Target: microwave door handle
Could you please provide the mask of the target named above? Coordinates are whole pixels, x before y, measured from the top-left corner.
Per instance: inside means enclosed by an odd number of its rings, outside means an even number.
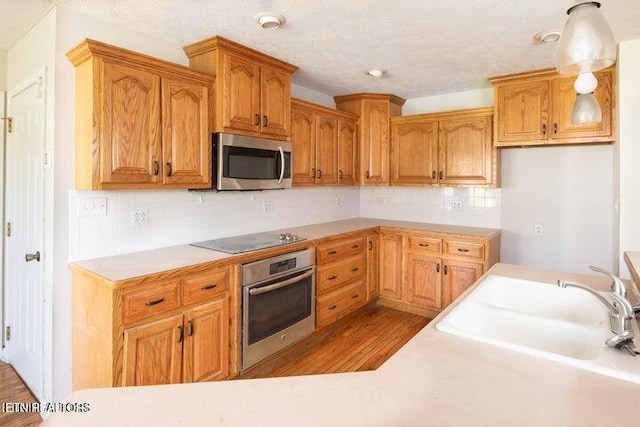
[[[296,283],[303,279],[310,277],[314,274],[314,270],[312,269],[306,273],[276,284],[261,287],[252,289],[249,290],[249,294],[253,296],[258,295],[279,289]]]
[[[281,146],[278,147],[278,148],[281,158],[281,167],[279,179],[277,180],[278,184],[282,183],[285,171],[285,158],[283,150]]]

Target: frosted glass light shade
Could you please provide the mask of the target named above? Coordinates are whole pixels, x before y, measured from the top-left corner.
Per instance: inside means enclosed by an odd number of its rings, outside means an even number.
[[[569,17],[560,38],[556,61],[556,67],[559,74],[579,74],[591,72],[606,68],[614,64],[616,60],[616,44],[611,30],[603,15],[599,12],[600,2],[586,2],[574,6],[567,11]]]
[[[602,121],[602,112],[598,102],[593,93],[587,94],[577,94],[576,100],[573,107],[571,119],[572,124],[576,124],[597,123]]]
[[[578,94],[586,94],[593,93],[597,86],[598,82],[595,76],[591,73],[582,73],[584,74],[579,74],[574,83],[574,88]]]

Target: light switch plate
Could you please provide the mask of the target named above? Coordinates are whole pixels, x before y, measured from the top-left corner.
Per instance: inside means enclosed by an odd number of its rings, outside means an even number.
[[[82,198],[78,199],[77,213],[79,217],[102,216],[107,216],[107,197],[95,197],[93,198]]]

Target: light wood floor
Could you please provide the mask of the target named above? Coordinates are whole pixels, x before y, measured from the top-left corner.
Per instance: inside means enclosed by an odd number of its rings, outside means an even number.
[[[36,402],[36,400],[10,365],[0,362],[0,426],[7,427],[26,427],[37,426],[43,421],[38,413],[30,413],[4,412],[2,409],[2,403],[8,402],[13,403],[23,403]]]
[[[316,332],[310,336],[256,365],[237,378],[241,379],[274,377],[374,370],[378,367],[399,349],[430,321],[428,318],[379,306],[373,305],[360,310],[333,324]]]

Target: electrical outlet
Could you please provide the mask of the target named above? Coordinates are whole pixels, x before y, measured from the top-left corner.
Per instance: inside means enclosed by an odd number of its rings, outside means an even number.
[[[337,195],[339,196],[336,196],[336,206],[339,207],[342,205],[342,201],[341,196]]]
[[[131,225],[135,227],[145,226],[149,226],[149,209],[141,209],[139,210],[131,210]]]
[[[375,201],[377,207],[383,207],[385,203],[385,199],[381,197],[377,197]]]
[[[538,236],[542,236],[544,232],[544,225],[541,223],[538,223],[534,224],[534,235]]]
[[[452,202],[452,206],[453,210],[457,210],[458,211],[462,209],[462,201],[460,200],[455,200],[453,201]]]
[[[263,201],[263,211],[264,213],[268,213],[272,212],[273,204],[272,206],[272,201]]]
[[[107,197],[97,197],[95,198],[84,198],[78,199],[78,217],[101,216],[107,216]]]

